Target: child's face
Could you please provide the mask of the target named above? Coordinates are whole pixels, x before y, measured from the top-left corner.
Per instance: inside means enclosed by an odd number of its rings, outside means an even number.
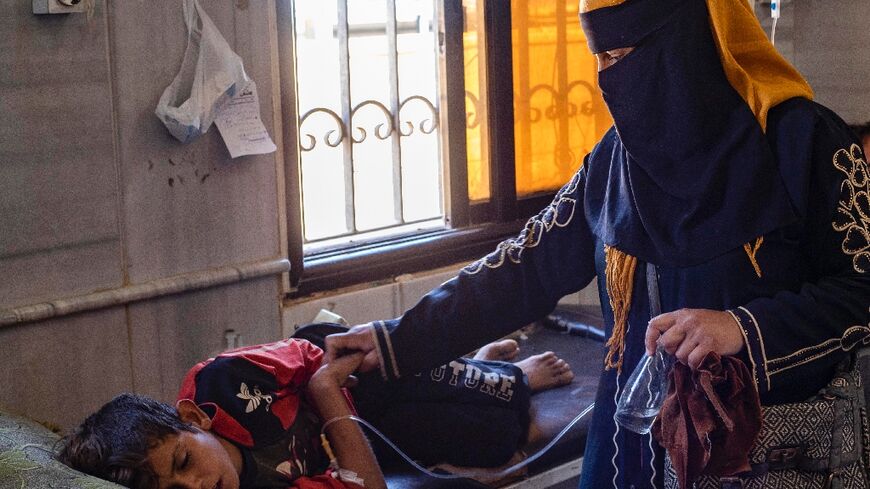
[[[232,461],[224,441],[209,432],[198,429],[193,432],[183,432],[165,437],[160,443],[148,451],[148,461],[157,477],[159,489],[239,489],[239,474]]]

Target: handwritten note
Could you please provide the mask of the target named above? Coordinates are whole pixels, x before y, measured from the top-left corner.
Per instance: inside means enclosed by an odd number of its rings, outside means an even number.
[[[251,81],[241,89],[221,111],[216,118],[215,122],[232,158],[247,155],[273,153],[276,148],[260,118],[259,111],[260,107],[255,83]]]

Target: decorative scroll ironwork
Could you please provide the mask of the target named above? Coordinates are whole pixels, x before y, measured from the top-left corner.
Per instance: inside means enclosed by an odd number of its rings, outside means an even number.
[[[587,82],[582,80],[576,80],[568,84],[567,88],[564,93],[549,85],[543,84],[537,85],[530,90],[529,95],[529,101],[539,92],[548,92],[551,96],[551,104],[542,110],[534,107],[529,108],[530,113],[529,120],[533,123],[539,122],[543,116],[550,120],[556,120],[561,116],[574,117],[578,115],[587,116],[592,116],[594,112],[592,104],[592,98],[595,92],[595,88]],[[579,107],[570,100],[570,94],[577,87],[585,88],[589,96]]]
[[[416,100],[421,102],[428,108],[431,115],[430,119],[422,119],[416,126],[423,134],[431,134],[438,128],[438,112],[434,105],[429,100],[422,96],[418,95],[413,95],[402,101],[399,105],[399,121],[401,122],[401,113],[405,105]],[[415,124],[411,121],[404,121],[403,124],[407,128],[407,132],[401,130],[401,125],[399,128],[399,134],[406,137],[411,135],[415,132]]]
[[[575,117],[579,115],[588,117],[594,115],[593,103],[592,98],[595,93],[595,88],[588,82],[581,80],[576,80],[568,84],[567,89],[564,94],[551,85],[541,84],[532,88],[529,93],[529,101],[539,92],[548,92],[551,96],[551,104],[544,109],[529,106],[529,120],[533,123],[539,122],[545,117],[549,120],[555,120],[564,115],[568,117]],[[467,110],[466,115],[466,128],[473,129],[480,125],[481,121],[479,117],[481,100],[473,93],[466,89],[465,96],[473,109]],[[570,94],[578,87],[584,88],[588,94],[588,99],[582,102],[579,106],[570,100]]]
[[[547,118],[553,120],[557,118],[559,109],[563,106],[559,92],[551,85],[540,84],[532,88],[529,93],[529,120],[533,123],[540,121],[542,118],[542,110],[531,106],[531,101],[537,93],[546,92],[551,95],[551,104],[543,110],[546,112]]]
[[[593,103],[592,99],[596,93],[596,89],[588,82],[581,80],[576,80],[568,84],[567,90],[570,110],[569,108],[569,116],[574,116],[577,112],[577,106],[570,102],[570,95],[572,91],[575,88],[579,86],[586,89],[589,95],[589,98],[583,102],[579,110],[581,115],[586,116],[590,116],[594,115]]]
[[[302,138],[299,145],[302,152],[309,152],[315,149],[319,140],[328,146],[333,148],[339,146],[349,134],[353,143],[363,143],[369,137],[369,131],[360,125],[353,126],[353,122],[358,112],[366,107],[372,106],[377,108],[383,114],[385,121],[374,126],[372,133],[378,140],[386,140],[398,129],[398,134],[403,137],[411,136],[418,130],[423,134],[432,134],[438,127],[439,114],[438,110],[430,100],[420,95],[412,95],[403,100],[399,105],[399,116],[395,115],[382,103],[375,100],[366,100],[356,105],[351,111],[351,123],[347,125],[336,112],[327,108],[320,107],[309,110],[299,119],[299,127]],[[303,129],[306,122],[313,116],[319,113],[326,114],[335,124],[338,128],[329,131],[319,137]],[[432,116],[419,121],[401,120],[400,114],[405,106],[417,100],[427,107]],[[349,125],[353,127],[353,131],[349,130]]]
[[[466,98],[470,100],[471,104],[475,109],[472,111],[466,111],[466,125],[467,129],[471,129],[475,128],[480,125],[481,121],[478,115],[480,112],[480,99],[473,93],[467,90],[466,89],[465,94]]]
[[[393,115],[387,107],[378,101],[372,100],[366,100],[355,106],[351,111],[351,122],[353,120],[358,111],[367,106],[373,106],[379,108],[383,114],[387,122],[376,125],[373,132],[376,138],[380,140],[385,140],[390,137],[394,129],[394,120]],[[367,131],[361,126],[357,126],[354,128],[361,136],[357,138],[352,135],[352,141],[358,144],[364,142],[367,137]],[[386,125],[388,130],[382,133],[382,128]]]
[[[335,0],[335,14],[323,12],[316,6],[310,11],[303,9],[295,11],[297,25],[313,26],[303,36],[297,31],[297,50],[307,49],[306,55],[298,58],[309,66],[307,71],[297,66],[297,78],[305,90],[298,94],[300,99],[332,88],[323,85],[318,76],[307,78],[309,70],[318,71],[319,58],[336,51],[336,66],[328,66],[338,77],[334,93],[335,101],[321,104],[320,97],[312,97],[306,106],[323,105],[307,112],[295,122],[299,133],[300,171],[304,177],[302,183],[303,213],[316,212],[328,207],[329,221],[315,231],[315,223],[327,220],[304,215],[303,243],[308,243],[370,231],[372,225],[388,224],[385,229],[407,223],[431,203],[416,198],[408,200],[410,210],[406,212],[406,197],[412,195],[404,185],[406,180],[416,185],[418,168],[405,167],[406,160],[418,163],[422,151],[436,165],[439,154],[428,150],[431,143],[438,144],[439,116],[436,106],[442,94],[438,83],[432,101],[424,97],[430,93],[409,83],[406,88],[421,94],[402,99],[398,53],[410,57],[410,66],[425,62],[437,68],[438,30],[436,24],[438,17],[434,3],[419,2],[416,20],[410,23],[397,18],[399,0],[379,2],[384,14],[382,23],[364,23],[372,17],[349,9],[350,0]],[[317,205],[320,189],[310,187],[326,179],[343,183],[343,196],[326,205]],[[377,176],[376,193],[384,197],[373,204],[356,196],[368,196],[373,190],[358,185],[370,186],[370,177]],[[414,35],[415,43],[430,44],[409,50],[399,49],[401,34]],[[379,90],[378,95],[363,101],[364,95],[355,99],[356,87]],[[354,48],[351,56],[352,37],[373,36],[372,42]],[[425,190],[439,196],[440,181],[425,182]],[[416,135],[420,141],[427,134],[427,144],[402,144],[409,141],[401,138]],[[331,26],[335,49],[317,41],[327,38]],[[370,74],[373,65],[371,59],[385,70]],[[402,5],[402,17],[408,16],[408,6]],[[367,164],[373,159],[378,161],[377,167]],[[359,202],[366,202],[365,209],[357,208]],[[392,206],[388,205],[388,194],[392,194]],[[372,143],[362,147],[354,145],[366,142]]]
[[[323,135],[323,142],[330,147],[336,147],[340,145],[344,139],[346,132],[345,126],[340,116],[330,109],[320,107],[307,111],[300,119],[299,124],[300,133],[305,122],[313,115],[317,113],[323,113],[328,115],[337,125],[339,129],[329,131]],[[313,150],[317,143],[316,137],[310,133],[305,133],[303,136],[309,144],[305,144],[301,140],[299,144],[301,151],[306,152]],[[338,138],[333,140],[329,137],[338,132]]]
[[[518,123],[528,135],[532,134],[532,125],[552,122],[556,141],[552,149],[553,166],[563,172],[568,171],[576,165],[576,155],[572,147],[572,142],[569,137],[569,121],[577,121],[583,117],[592,118],[595,114],[593,101],[596,93],[595,86],[583,80],[574,80],[558,87],[550,84],[541,84],[531,87],[529,91],[526,106],[518,109],[527,111],[524,118],[520,117]],[[582,141],[573,141],[582,143],[581,148],[585,148],[587,135],[581,123],[577,125],[582,137]],[[536,107],[531,103],[537,98],[549,96],[549,100]],[[528,140],[525,144],[531,144]]]

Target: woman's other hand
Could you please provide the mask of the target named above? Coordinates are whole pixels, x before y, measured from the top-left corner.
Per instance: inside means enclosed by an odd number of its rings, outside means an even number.
[[[662,314],[652,319],[647,327],[645,343],[647,353],[652,354],[658,345],[662,346],[669,354],[673,354],[681,362],[688,365],[693,369],[697,368],[707,353],[712,351],[722,356],[738,354],[744,347],[744,340],[739,326],[731,315],[724,311],[701,309],[681,309],[676,311]]]
[[[324,362],[329,364],[344,356],[357,354],[358,353],[363,356],[358,368],[359,372],[367,372],[379,367],[379,361],[375,347],[375,341],[373,327],[370,323],[353,327],[346,333],[334,334],[326,337],[326,351]]]

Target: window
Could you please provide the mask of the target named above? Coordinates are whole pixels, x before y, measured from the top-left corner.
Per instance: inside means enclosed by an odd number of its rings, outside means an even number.
[[[329,244],[340,246],[406,230],[443,227],[443,216],[440,147],[437,24],[432,0],[357,0],[334,2],[296,0],[295,21],[296,27],[296,63],[301,161],[301,190],[303,209],[303,233],[306,249],[317,252]]]
[[[278,42],[285,140],[288,252],[292,262],[291,280],[300,293],[386,278],[392,275],[468,260],[492,250],[496,242],[517,232],[527,218],[549,202],[554,191],[567,181],[610,122],[596,87],[595,59],[588,52],[577,19],[577,0],[513,0],[278,0]]]

